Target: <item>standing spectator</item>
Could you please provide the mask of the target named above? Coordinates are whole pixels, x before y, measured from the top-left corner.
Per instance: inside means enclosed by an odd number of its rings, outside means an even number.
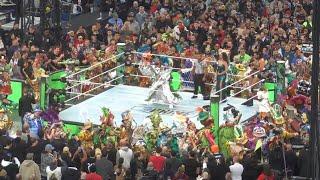
[[[288,170],[289,170],[291,175],[297,174],[295,172],[297,164],[297,158],[296,154],[292,149],[292,145],[290,144],[286,144],[285,149],[286,149],[285,152],[286,166]]]
[[[26,160],[23,161],[20,167],[19,171],[20,177],[21,175],[21,180],[29,180],[31,179],[36,180],[40,180],[41,178],[39,166],[33,161],[33,158],[34,154],[32,153],[28,153],[26,156]]]
[[[13,55],[12,59],[10,61],[11,70],[11,74],[12,78],[21,79],[23,79],[22,70],[21,72],[23,64],[23,63],[21,59],[21,53],[18,51],[16,51]]]
[[[96,160],[95,163],[96,169],[96,173],[103,177],[103,179],[112,179],[113,175],[113,165],[111,161],[107,159],[107,157],[103,155],[100,149],[98,147],[95,151],[95,156]]]
[[[43,120],[41,116],[40,116],[42,111],[40,109],[36,108],[33,114],[26,114],[24,118],[26,124],[27,123],[28,123],[30,128],[30,134],[36,137],[39,137],[41,135],[43,126]]]
[[[150,155],[149,162],[152,162],[153,166],[156,172],[157,171],[159,173],[163,173],[164,171],[165,163],[166,159],[165,157],[161,155],[162,149],[161,147],[157,147],[156,150],[155,154],[151,156]]]
[[[21,136],[20,138],[19,136],[14,139],[13,138],[11,149],[10,149],[12,153],[13,156],[18,158],[20,162],[23,162],[26,155],[25,151],[28,146],[27,146],[26,142],[21,139]]]
[[[183,161],[184,167],[185,165],[185,170],[186,174],[189,178],[191,180],[196,180],[197,176],[200,172],[200,169],[201,165],[196,159],[196,153],[194,151],[190,151],[192,152],[189,152],[189,157]]]
[[[242,180],[242,174],[244,169],[242,165],[242,164],[239,163],[239,158],[238,156],[234,156],[233,159],[233,165],[229,166],[232,179],[233,180]]]
[[[103,152],[103,157],[105,157],[112,162],[113,165],[117,164],[116,163],[117,150],[112,143],[107,143],[106,147],[103,149],[102,154]]]
[[[213,156],[209,156],[208,162],[207,164],[207,168],[209,169],[211,180],[225,180],[225,177],[228,172],[230,172],[230,170],[228,166],[226,164],[225,159],[222,155],[222,157],[217,159]]]
[[[93,164],[88,167],[89,169],[89,174],[87,174],[85,180],[103,180],[102,176],[100,176],[100,175],[96,173],[96,168],[95,164]]]
[[[140,180],[157,180],[158,178],[158,174],[154,169],[152,162],[149,162],[147,165],[147,167],[145,171],[144,170],[143,175]]]
[[[205,93],[204,95],[205,87],[205,81],[204,83],[205,77],[205,73],[206,63],[207,62],[203,61],[203,58],[199,58],[195,60],[194,61],[193,71],[194,85],[194,96],[193,94],[192,98],[197,98],[198,96],[199,86],[202,94],[204,99],[205,99]]]
[[[61,167],[58,167],[58,163],[56,158],[56,156],[52,162],[51,162],[50,166],[47,166],[46,168],[46,172],[47,180],[61,180],[62,176]]]
[[[27,149],[26,150],[27,153],[33,153],[34,155],[34,160],[37,164],[41,164],[41,155],[44,148],[44,146],[41,142],[41,140],[38,140],[38,139],[34,137],[30,137],[30,140],[28,140],[28,144],[29,142],[31,146]],[[26,126],[28,126],[27,123]]]
[[[217,80],[216,91],[218,91],[224,88],[226,83],[227,74],[228,68],[228,57],[226,53],[221,53],[223,54],[219,55],[218,63],[217,68]],[[220,99],[223,100],[225,99],[226,95],[225,90],[223,90],[219,93],[220,95]]]
[[[88,156],[90,157],[86,158],[86,160],[82,163],[81,167],[82,165],[82,171],[86,171],[84,172],[89,173],[89,166],[95,163],[96,161],[95,154],[95,150],[91,149],[85,150],[85,149],[82,151],[86,151],[88,152]],[[99,156],[101,156],[100,154]]]
[[[134,156],[133,152],[128,146],[128,144],[126,140],[122,139],[119,144],[120,145],[120,149],[118,150],[116,158],[117,160],[117,165],[118,163],[119,159],[121,156],[124,160],[123,166],[126,170],[130,169],[130,163]]]
[[[135,19],[138,23],[140,28],[141,28],[143,23],[144,23],[146,18],[148,15],[145,11],[145,8],[142,6],[139,7],[139,12],[135,15]]]
[[[72,163],[71,157],[72,159],[71,151],[70,153],[69,147],[65,146],[63,149],[61,156],[61,159],[68,165],[66,166],[70,166],[74,165]]]
[[[41,166],[40,172],[41,170],[41,176],[47,178],[47,167],[50,167],[48,166],[54,165],[55,158],[53,154],[54,147],[51,144],[47,144],[45,147],[45,149],[43,153],[41,153],[41,164],[40,168]],[[50,177],[49,175],[48,179]]]
[[[171,151],[171,157],[166,159],[165,166],[165,177],[169,177],[173,178],[174,174],[175,175],[182,163],[181,160],[176,157],[176,153],[173,151]]]
[[[21,116],[21,121],[22,125],[24,124],[24,120],[23,119],[26,114],[27,113],[31,113],[32,111],[32,104],[35,104],[35,100],[33,95],[29,92],[28,91],[25,87],[23,90],[23,95],[19,100],[19,109],[18,107],[19,114],[20,118]]]
[[[258,160],[257,160],[256,156],[254,156],[253,152],[247,152],[247,154],[245,154],[242,161],[241,161],[244,168],[244,173],[243,171],[242,178],[245,179],[256,179],[259,175],[260,171],[261,173],[261,168],[258,164]]]
[[[60,178],[63,180],[79,180],[81,176],[81,171],[76,168],[77,167],[68,166],[66,167],[62,167],[61,170],[62,177]]]
[[[189,180],[189,178],[185,173],[185,167],[186,166],[182,165],[178,168],[177,172],[172,179],[175,180]]]
[[[12,156],[12,154],[8,153],[3,157],[5,158],[1,161],[1,165],[6,172],[8,177],[10,178],[8,179],[15,179],[15,178],[19,171],[20,162],[19,162],[18,158]]]
[[[263,168],[263,172],[261,172],[261,173],[257,179],[258,180],[275,180],[275,177],[271,170],[270,165],[266,164],[268,165],[264,165]]]
[[[126,172],[127,171],[123,168],[122,164],[123,165],[124,160],[123,158],[119,158],[119,162],[118,163],[115,167],[115,170],[116,180],[125,180]]]
[[[100,3],[101,1],[100,6],[100,18],[99,16],[98,20],[102,20],[103,19],[107,16],[108,17],[113,11],[115,7],[115,1],[113,0],[101,0]]]
[[[128,14],[128,19],[127,19],[129,23],[129,31],[133,34],[139,34],[140,32],[140,27],[139,23],[135,20],[134,16],[134,12],[133,14],[132,12]]]
[[[108,21],[108,23],[112,26],[114,26],[116,30],[120,30],[123,25],[123,21],[122,19],[118,17],[118,14],[114,12],[112,15],[112,16]]]

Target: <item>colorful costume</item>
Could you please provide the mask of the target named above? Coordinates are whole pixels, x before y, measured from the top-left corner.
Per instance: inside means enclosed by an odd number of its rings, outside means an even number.
[[[147,100],[152,100],[155,102],[161,102],[171,104],[177,104],[181,98],[178,93],[172,92],[171,91],[169,81],[171,76],[170,73],[171,73],[171,69],[168,69],[163,71],[159,74],[157,79],[150,88],[150,92],[148,97]]]
[[[27,113],[24,117],[24,122],[28,124],[29,126],[30,132],[33,136],[38,137],[40,132],[42,131],[43,125],[43,118],[40,116],[35,116],[35,114],[29,113]],[[39,111],[41,111],[36,109],[35,112]]]
[[[214,134],[213,127],[213,121],[208,112],[204,111],[203,111],[199,113],[198,119],[204,127],[197,133],[197,135],[200,141],[200,145],[204,148],[209,147],[212,152],[214,153],[218,153],[219,151],[218,145],[215,143],[215,139],[213,135]]]
[[[78,137],[82,144],[85,149],[89,148],[89,149],[93,147],[93,139],[94,131],[90,130],[92,129],[92,122],[88,122],[90,121],[84,123],[84,127],[83,128],[78,135]]]
[[[3,77],[4,78],[0,79],[0,95],[4,95],[6,96],[11,94],[12,92],[10,81],[10,77],[8,73],[6,72],[3,73]]]
[[[11,129],[13,125],[13,121],[9,119],[9,118],[4,109],[0,109],[0,129],[2,130],[6,130]]]

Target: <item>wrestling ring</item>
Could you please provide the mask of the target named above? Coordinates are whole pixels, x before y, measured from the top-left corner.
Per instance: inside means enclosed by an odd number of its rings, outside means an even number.
[[[259,71],[254,72],[244,77],[240,78],[231,84],[216,92],[212,91],[210,100],[196,99],[192,99],[193,93],[185,91],[183,87],[177,92],[181,98],[178,103],[174,103],[146,101],[152,87],[142,87],[131,85],[125,85],[122,79],[129,77],[123,73],[126,63],[117,63],[116,66],[86,79],[79,78],[79,75],[91,71],[95,71],[95,69],[107,62],[118,58],[125,54],[121,53],[108,59],[106,59],[94,65],[81,70],[75,73],[69,74],[66,79],[68,85],[66,89],[66,98],[64,102],[66,108],[60,112],[59,116],[64,122],[79,124],[89,121],[97,125],[101,124],[100,119],[102,106],[110,109],[115,116],[115,125],[120,125],[122,120],[121,115],[124,111],[130,110],[135,120],[138,125],[145,124],[146,119],[153,111],[158,110],[162,117],[164,123],[170,127],[174,122],[177,113],[183,114],[196,124],[197,128],[202,126],[197,120],[198,111],[196,113],[196,107],[212,106],[215,102],[218,108],[215,109],[220,125],[224,123],[223,116],[224,112],[223,109],[231,105],[235,107],[242,112],[240,123],[248,120],[257,114],[258,107],[258,103],[255,99],[255,95],[248,98],[238,97],[242,92],[251,91],[255,87],[259,87],[264,83],[264,79],[244,87],[238,87],[249,78],[260,73]],[[225,99],[214,100],[220,92],[229,88],[239,89]],[[131,74],[128,76],[138,78],[145,77],[154,80],[148,73],[144,74]],[[193,80],[185,80],[181,79],[181,84],[193,84]],[[182,72],[190,72],[192,68],[187,68],[183,69],[175,68]],[[191,60],[193,59],[182,57],[171,57],[178,59]],[[136,61],[135,65],[141,67],[143,63]],[[133,52],[130,54],[139,55],[143,55],[144,53]],[[215,83],[209,83],[208,85],[215,89]],[[155,54],[147,54],[153,56],[166,56]],[[96,82],[96,79],[102,79],[102,82]],[[250,105],[246,104],[251,101]],[[85,91],[82,90],[86,87]]]

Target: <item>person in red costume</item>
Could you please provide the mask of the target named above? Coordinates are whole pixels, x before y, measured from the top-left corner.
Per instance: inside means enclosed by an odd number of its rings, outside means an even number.
[[[4,97],[5,98],[12,93],[12,91],[10,81],[10,76],[8,72],[4,72],[3,71],[2,76],[0,80],[0,95]]]

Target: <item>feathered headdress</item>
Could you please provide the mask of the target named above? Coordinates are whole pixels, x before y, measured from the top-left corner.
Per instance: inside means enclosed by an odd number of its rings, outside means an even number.
[[[104,115],[100,116],[100,121],[101,119],[102,124],[109,126],[113,125],[113,122],[114,116],[111,112],[109,108],[103,107],[101,109],[103,114]]]

